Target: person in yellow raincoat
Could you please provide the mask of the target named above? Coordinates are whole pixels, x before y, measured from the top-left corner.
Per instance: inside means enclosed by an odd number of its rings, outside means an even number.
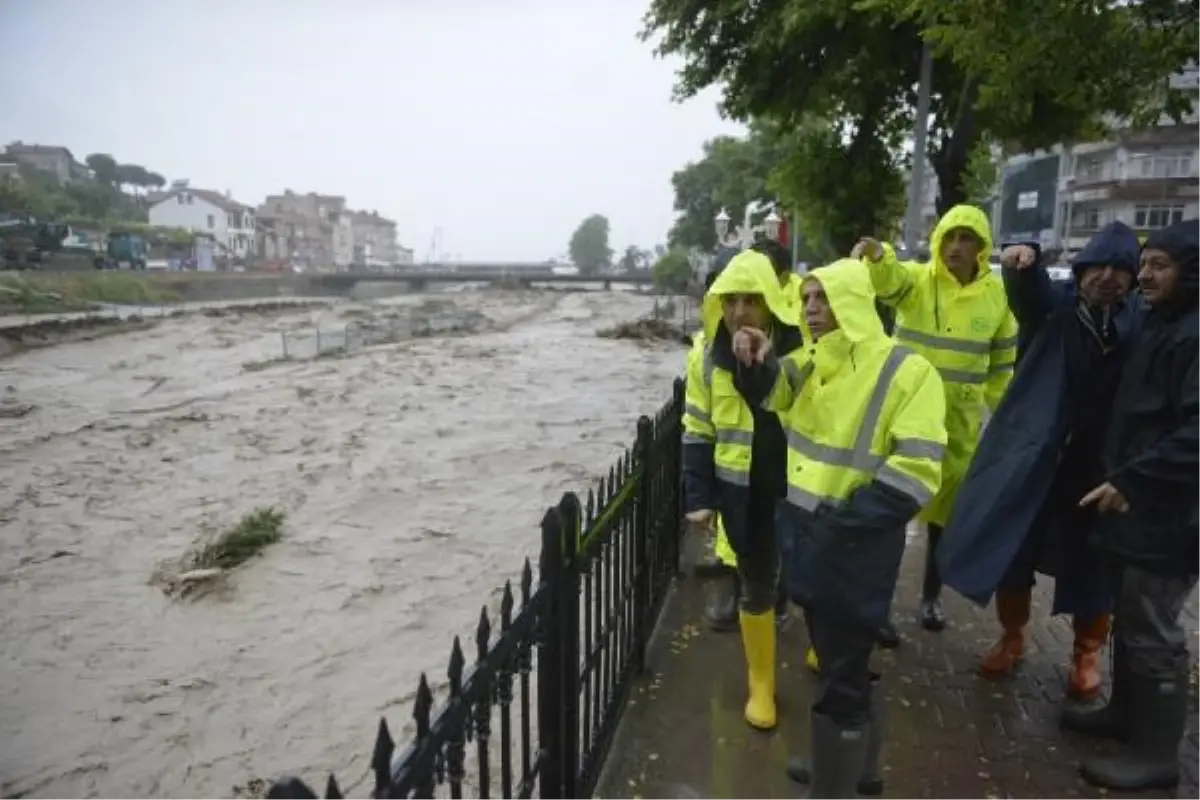
[[[737,557],[729,543],[722,518],[718,513],[716,520],[715,558],[722,567],[713,579],[704,614],[710,629],[721,632],[736,629],[738,622],[738,601],[740,586],[737,574]],[[788,303],[794,306],[798,305],[800,280],[793,270],[791,250],[774,240],[765,238],[754,243],[750,249],[768,257]],[[781,585],[776,604],[776,621],[780,624],[786,617],[787,599]],[[693,347],[688,356],[689,361],[703,357],[703,330],[693,338]],[[720,264],[706,277],[706,289],[710,286],[725,264]],[[808,664],[815,669],[815,656],[810,651]]]
[[[776,727],[775,684],[776,640],[775,611],[779,577],[779,558],[775,527],[775,502],[784,495],[787,446],[778,416],[756,404],[748,403],[736,386],[739,367],[732,350],[733,333],[746,325],[769,332],[776,348],[785,353],[801,346],[795,307],[788,303],[768,257],[749,249],[736,255],[716,279],[703,300],[704,345],[700,359],[689,359],[685,393],[683,449],[684,510],[689,524],[709,528],[718,513],[735,556],[740,583],[739,620],[747,665],[748,698],[744,719],[754,728],[768,730]]]
[[[934,552],[978,443],[985,408],[994,411],[1011,381],[1017,352],[1017,324],[1010,310],[1003,282],[989,267],[992,244],[989,221],[983,211],[971,205],[957,205],[942,215],[930,239],[932,260],[927,263],[900,262],[891,247],[869,238],[860,240],[850,255],[865,260],[879,301],[896,310],[895,340],[927,358],[937,369],[945,386],[946,428],[949,437],[941,489],[918,518],[927,524],[928,536],[920,613],[922,627],[933,632],[944,629],[945,619],[940,600],[942,582]]]
[[[752,405],[762,405],[781,414],[788,443],[787,488],[778,516],[784,569],[791,598],[801,605],[822,667],[811,711],[811,761],[789,764],[788,775],[811,783],[810,797],[839,798],[879,787],[878,759],[884,736],[881,696],[874,691],[870,661],[879,628],[888,617],[906,541],[906,524],[934,497],[940,486],[946,439],[944,388],[936,370],[926,359],[887,336],[875,308],[871,280],[861,260],[844,259],[812,271],[802,284],[802,334],[810,346],[780,356],[765,332],[746,326],[734,335],[734,351],[739,362],[738,388]]]

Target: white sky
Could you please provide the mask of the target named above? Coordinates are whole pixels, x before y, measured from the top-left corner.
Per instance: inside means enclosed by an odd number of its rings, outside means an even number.
[[[584,216],[597,211],[610,217],[613,248],[661,243],[673,218],[670,174],[697,155],[705,138],[741,129],[717,117],[714,92],[680,106],[670,101],[674,64],[652,58],[651,46],[636,39],[645,0],[0,0],[0,140],[66,145],[80,158],[101,151],[204,189],[231,190],[237,200],[253,204],[284,188],[345,195],[352,207],[378,211],[398,221],[400,240],[424,259],[437,228],[441,228],[441,253],[467,260],[540,260],[565,252],[569,236]]]

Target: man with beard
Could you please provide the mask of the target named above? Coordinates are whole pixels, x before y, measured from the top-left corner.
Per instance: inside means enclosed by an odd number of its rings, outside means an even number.
[[[1127,741],[1125,752],[1084,760],[1081,773],[1089,782],[1112,789],[1133,791],[1174,786],[1179,776],[1178,753],[1188,713],[1189,660],[1187,638],[1178,618],[1196,585],[1200,537],[1197,484],[1200,479],[1200,400],[1197,381],[1200,350],[1200,222],[1190,219],[1150,235],[1142,252],[1138,281],[1149,310],[1142,333],[1127,358],[1113,405],[1111,422],[1104,445],[1104,479],[1081,499],[1080,506],[1101,512],[1093,543],[1119,566],[1114,636],[1113,688],[1108,705],[1073,720],[1072,728]]]
[[[1139,248],[1134,231],[1117,221],[1101,230],[1073,261],[1073,285],[1053,285],[1033,244],[1005,247],[1001,259],[1008,301],[1020,325],[1021,355],[1012,384],[983,434],[937,555],[946,583],[974,601],[985,605],[994,592],[1002,636],[980,661],[981,674],[993,680],[1010,674],[1024,654],[1024,629],[1029,620],[1036,570],[1056,576],[1053,613],[1072,613],[1075,641],[1067,694],[1078,699],[1093,699],[1101,691],[1100,652],[1108,634],[1112,601],[1109,570],[1086,544],[1096,514],[1077,507],[1077,499],[1103,477],[1101,450],[1123,357],[1140,321],[1140,300],[1125,298],[1134,280]]]

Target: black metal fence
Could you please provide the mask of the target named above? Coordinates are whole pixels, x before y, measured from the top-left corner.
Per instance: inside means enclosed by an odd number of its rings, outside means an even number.
[[[680,547],[680,472],[683,381],[675,381],[672,399],[653,417],[639,418],[635,443],[583,501],[572,492],[545,513],[541,525],[542,542],[537,577],[527,559],[515,594],[510,581],[503,590],[497,635],[484,605],[474,640],[474,663],[469,666],[459,638],[455,637],[447,665],[448,695],[439,709],[425,674],[420,677],[413,709],[415,735],[399,757],[386,720],[380,721],[371,762],[375,798],[431,798],[444,787],[450,797],[476,796],[571,798],[591,796],[628,695],[631,677],[644,669],[646,648],[674,575],[678,572]],[[316,798],[316,793],[297,777],[284,777],[270,787],[268,798]],[[330,775],[324,797],[342,797],[337,781]]]

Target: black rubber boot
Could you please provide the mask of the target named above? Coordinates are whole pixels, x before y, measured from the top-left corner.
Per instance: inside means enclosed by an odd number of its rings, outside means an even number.
[[[1124,647],[1114,639],[1112,647],[1112,685],[1108,701],[1102,705],[1072,706],[1065,708],[1061,716],[1061,727],[1086,735],[1126,741],[1130,733],[1129,684],[1130,675]]]
[[[920,617],[922,627],[927,631],[938,632],[945,628],[945,619],[940,600],[942,585],[940,571],[936,559],[936,552],[942,531],[941,527],[930,524],[928,528],[928,537],[925,558]]]
[[[1188,671],[1184,669],[1168,679],[1148,678],[1132,673],[1129,677],[1129,747],[1109,757],[1096,757],[1085,760],[1081,767],[1082,776],[1091,784],[1121,791],[1137,791],[1172,788],[1179,781],[1179,749],[1188,714]]]
[[[893,623],[889,620],[877,631],[876,644],[883,649],[895,649],[899,647],[901,642],[900,636]]]
[[[867,742],[863,769],[855,790],[859,796],[872,797],[881,796],[883,792],[883,782],[879,769],[879,764],[886,727],[886,702],[880,690],[878,677],[873,677],[872,712],[872,720],[867,730]],[[810,760],[798,756],[790,759],[787,765],[786,774],[793,781],[807,786],[811,780]]]
[[[721,632],[737,630],[739,626],[739,616],[740,582],[736,571],[724,566],[724,574],[714,577],[709,587],[708,602],[704,612],[704,617],[711,630]]]
[[[813,712],[811,716],[811,726],[813,761],[808,792],[803,796],[816,799],[839,798],[854,798],[865,761],[869,739],[867,728],[847,729],[839,727],[831,718]]]

